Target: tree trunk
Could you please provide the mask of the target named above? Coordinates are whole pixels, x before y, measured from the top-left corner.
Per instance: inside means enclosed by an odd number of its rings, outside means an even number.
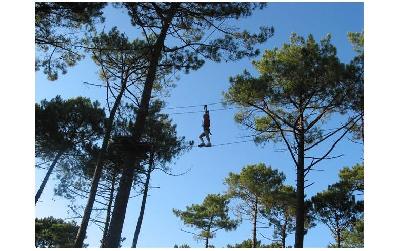
[[[46,174],[35,196],[35,206],[39,199],[48,181],[50,176],[53,171],[56,164],[62,155],[63,153],[64,152],[60,150],[57,154],[51,165]]]
[[[364,142],[364,114],[362,114],[361,121],[361,128],[362,126],[361,130],[363,144]]]
[[[117,173],[114,169],[112,175],[111,187],[110,191],[109,200],[107,208],[106,217],[104,228],[103,235],[101,243],[101,247],[103,247],[108,231],[110,219],[111,217],[111,213],[113,200],[115,187],[115,182]]]
[[[284,223],[282,229],[282,235],[281,233],[282,237],[281,242],[282,248],[285,248],[286,246],[286,238],[287,234],[286,233],[287,225],[288,221],[286,217],[285,218]]]
[[[304,232],[304,219],[305,215],[304,204],[304,195],[305,197],[304,188],[304,128],[303,117],[302,113],[299,120],[298,147],[297,145],[298,151],[297,176],[296,197],[296,220],[295,243],[295,248],[303,248]]]
[[[336,229],[335,227],[336,233],[336,237],[337,247],[340,248],[341,246],[341,230],[339,226],[339,215],[335,213],[335,221]]]
[[[160,34],[155,44],[153,52],[151,56],[150,63],[145,82],[140,105],[136,120],[133,129],[133,142],[139,142],[145,126],[145,120],[147,116],[150,99],[159,59],[160,59],[166,36],[169,27],[176,10],[174,9],[180,4],[173,3],[173,5],[164,21]],[[135,171],[135,169],[131,167],[123,170],[122,176],[115,202],[115,204],[111,221],[109,234],[106,239],[106,247],[111,248],[115,248],[119,247],[122,229],[131,188]],[[135,160],[135,152],[131,155]]]
[[[148,169],[146,175],[146,180],[145,182],[143,195],[140,212],[137,222],[136,226],[132,243],[132,248],[136,248],[137,243],[141,228],[143,220],[144,214],[147,198],[148,193],[149,183],[154,161],[153,157],[154,159],[153,151],[150,156],[150,160]]]
[[[91,185],[88,201],[86,206],[84,212],[80,227],[77,234],[74,245],[74,248],[82,248],[84,239],[86,238],[86,233],[91,214],[97,191],[98,186],[102,172],[103,165],[103,156],[106,152],[111,135],[113,123],[115,116],[117,110],[119,106],[123,95],[125,91],[127,82],[123,80],[120,91],[117,97],[113,106],[106,124],[105,131],[105,135],[103,139],[102,146],[101,150],[97,159],[96,167],[93,175],[93,179]]]
[[[208,248],[209,246],[209,239],[211,235],[211,228],[213,219],[213,215],[212,217],[211,215],[209,224],[207,228],[207,233],[205,245],[205,248]]]
[[[257,221],[258,205],[258,198],[256,198],[254,206],[253,217],[253,233],[252,244],[252,248],[256,248],[257,246]]]

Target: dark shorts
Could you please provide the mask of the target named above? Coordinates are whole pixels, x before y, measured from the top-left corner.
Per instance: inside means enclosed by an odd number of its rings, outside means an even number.
[[[210,133],[210,132],[209,128],[204,128],[204,130],[202,134],[201,133],[200,137],[207,136],[208,135],[209,137]]]

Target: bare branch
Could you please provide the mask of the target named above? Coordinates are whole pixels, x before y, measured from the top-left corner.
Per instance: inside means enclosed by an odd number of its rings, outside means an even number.
[[[316,183],[314,182],[313,182],[309,184],[305,186],[304,185],[304,189],[305,189],[313,185],[314,184]]]
[[[275,117],[275,113],[274,113],[267,108],[267,110],[266,110],[261,107],[247,102],[248,105],[254,107],[263,111],[267,113],[274,121],[277,126],[282,137],[283,138],[286,145],[296,166],[298,166],[298,163],[295,157],[292,149],[284,133],[284,131],[280,124]],[[290,126],[288,126],[291,128],[294,128]]]
[[[347,127],[352,123],[354,119],[358,117],[357,115],[356,117],[355,117],[351,119],[345,124],[331,132],[326,135],[320,140],[316,142],[310,146],[307,147],[303,150],[306,151],[307,151],[311,149],[317,145],[321,143],[327,139],[334,135],[338,132]],[[359,120],[358,118],[357,121]]]
[[[355,121],[354,121],[352,126],[348,127],[340,137],[335,141],[327,152],[322,157],[317,159],[314,163],[310,164],[307,168],[310,168],[318,163],[327,157],[333,150],[338,142],[346,135],[360,118],[359,118]]]

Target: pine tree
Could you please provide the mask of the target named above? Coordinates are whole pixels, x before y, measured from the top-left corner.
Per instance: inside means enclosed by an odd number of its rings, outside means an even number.
[[[87,145],[91,144],[102,136],[103,132],[103,126],[105,114],[103,109],[99,107],[99,102],[91,102],[89,99],[80,97],[73,99],[63,100],[58,96],[50,101],[44,100],[39,104],[35,104],[35,156],[43,160],[48,160],[52,162],[39,189],[38,190],[35,197],[35,205],[39,199],[50,176],[59,160],[63,157],[67,159],[74,159],[78,155],[83,153]]]
[[[341,248],[342,246],[343,236],[343,232],[354,224],[363,214],[363,201],[356,201],[355,198],[348,189],[348,185],[339,182],[329,186],[328,189],[315,195],[311,199],[313,206],[313,210],[318,220],[327,225],[335,239],[336,243],[330,246]]]
[[[266,50],[262,58],[253,64],[259,73],[259,77],[253,77],[247,70],[242,74],[230,79],[231,85],[225,96],[227,103],[239,105],[242,109],[235,116],[235,120],[258,134],[254,141],[258,143],[270,141],[283,144],[289,152],[297,170],[296,187],[297,198],[296,207],[296,225],[295,248],[303,247],[304,234],[305,196],[305,177],[315,166],[323,160],[338,157],[330,155],[335,147],[349,131],[353,129],[362,118],[362,114],[353,112],[353,98],[360,90],[355,82],[349,80],[351,74],[350,67],[341,63],[336,54],[336,48],[330,43],[330,35],[325,38],[318,44],[311,35],[306,39],[293,33],[289,44],[285,44],[280,48]],[[327,119],[335,115],[337,121],[345,121],[331,130],[325,124]],[[326,150],[320,148],[321,142],[328,146]],[[315,155],[316,149],[322,153],[320,157]]]
[[[265,163],[254,165],[249,165],[243,168],[239,174],[229,173],[229,176],[225,180],[225,182],[228,186],[227,194],[230,196],[239,200],[239,204],[237,208],[238,213],[243,216],[249,216],[252,223],[252,246],[253,248],[257,246],[257,225],[259,216],[263,210],[262,203],[263,198],[277,191],[282,185],[285,178],[284,174],[272,169],[271,167],[266,167]]]
[[[204,200],[201,204],[193,204],[187,207],[184,211],[173,209],[173,213],[183,221],[185,225],[195,228],[199,229],[201,233],[193,233],[196,238],[205,240],[205,248],[209,248],[209,239],[214,238],[217,230],[223,229],[226,231],[230,231],[236,229],[238,222],[230,218],[228,214],[229,209],[228,206],[229,200],[226,195],[212,194],[208,194]]]
[[[294,188],[290,186],[282,186],[277,192],[271,195],[267,195],[262,202],[264,205],[265,210],[262,211],[262,215],[268,220],[269,226],[274,226],[273,239],[279,241],[281,249],[286,247],[286,239],[288,235],[292,233],[295,229],[296,201],[296,193]]]
[[[109,116],[106,120],[104,128],[105,132],[97,159],[94,171],[88,199],[77,236],[75,247],[81,247],[83,242],[97,192],[99,182],[101,178],[103,169],[103,163],[109,144],[112,135],[115,130],[115,118],[118,111],[124,98],[128,92],[132,97],[128,101],[135,100],[137,94],[128,89],[132,89],[142,86],[143,70],[146,66],[147,62],[144,56],[148,52],[142,40],[136,39],[130,42],[126,35],[113,28],[109,33],[101,33],[91,39],[89,42],[91,49],[92,58],[99,68],[99,74],[102,81],[102,86],[106,88],[107,97],[106,99]],[[122,238],[118,237],[118,241]]]
[[[276,191],[263,197],[262,204],[263,209],[260,214],[267,219],[269,226],[273,226],[274,229],[273,233],[273,237],[274,245],[278,244],[279,247],[283,248],[287,247],[286,242],[288,235],[295,231],[296,209],[296,193],[294,187],[286,185],[283,185]],[[307,200],[305,203],[305,235],[309,229],[315,226],[314,218],[312,214],[312,208],[311,201]]]

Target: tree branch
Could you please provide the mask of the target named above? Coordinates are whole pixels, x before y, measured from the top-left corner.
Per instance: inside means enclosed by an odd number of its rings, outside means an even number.
[[[333,143],[331,147],[321,158],[317,158],[317,162],[316,160],[315,162],[310,164],[306,169],[310,168],[318,163],[327,157],[333,150],[336,145],[351,129],[360,118],[359,118],[355,121],[354,121],[352,126],[348,127],[342,135]]]

